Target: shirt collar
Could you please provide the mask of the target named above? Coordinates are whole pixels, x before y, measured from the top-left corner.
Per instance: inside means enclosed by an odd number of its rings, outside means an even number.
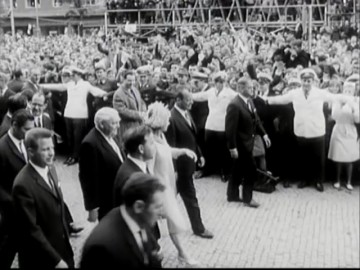
[[[95,126],[95,129],[108,141],[110,141],[110,138],[103,133],[100,129]]]
[[[132,161],[145,173],[147,173],[147,169],[146,171],[147,166],[146,162],[143,161],[139,159],[135,158],[128,154],[127,157]]]
[[[175,110],[176,108],[185,118],[186,111],[177,106],[177,104],[175,104],[174,108],[175,106]]]
[[[139,225],[137,223],[128,213],[126,209],[125,205],[121,205],[120,208],[120,212],[122,216],[123,217],[125,222],[130,230],[134,235],[138,234],[141,229]]]
[[[1,92],[2,97],[4,94],[5,96],[6,91],[7,93],[8,88],[6,86]]]
[[[247,103],[249,99],[249,98],[244,97],[244,96],[239,93],[240,94],[238,94],[241,99],[247,104]]]
[[[34,164],[30,159],[29,162],[33,167],[47,183],[47,177],[49,170],[48,166],[45,166],[44,168]]]
[[[11,129],[10,131],[9,129],[8,134],[10,138],[16,146],[18,149],[19,147],[19,143],[20,145],[21,140],[18,139],[14,137],[15,136],[11,133]]]

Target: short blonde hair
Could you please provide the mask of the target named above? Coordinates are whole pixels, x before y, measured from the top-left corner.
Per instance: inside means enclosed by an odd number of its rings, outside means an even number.
[[[154,130],[159,129],[165,128],[166,127],[168,122],[171,115],[171,114],[168,108],[162,102],[158,102],[156,101],[148,106],[147,114],[146,115],[145,120],[145,124],[147,125]]]

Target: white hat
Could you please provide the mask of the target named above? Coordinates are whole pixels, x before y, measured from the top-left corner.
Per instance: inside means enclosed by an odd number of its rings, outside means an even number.
[[[270,74],[264,73],[265,72],[261,72],[257,75],[258,79],[263,78],[267,79],[270,83],[272,80],[273,80]]]
[[[317,79],[318,77],[316,73],[313,69],[309,68],[304,68],[306,69],[301,70],[299,76],[300,79],[304,78],[308,78],[310,77],[314,79]]]

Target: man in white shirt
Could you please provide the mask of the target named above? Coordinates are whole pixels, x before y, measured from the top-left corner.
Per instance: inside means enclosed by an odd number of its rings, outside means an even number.
[[[88,221],[93,222],[105,216],[113,207],[112,197],[115,177],[118,170],[124,161],[125,155],[121,151],[117,139],[117,135],[120,124],[120,118],[118,113],[115,109],[107,107],[103,107],[96,112],[94,119],[95,126],[85,137],[80,147],[79,162],[79,177],[83,193],[85,209],[88,211]]]
[[[325,157],[325,119],[323,111],[323,103],[330,102],[336,100],[344,102],[349,98],[339,94],[337,95],[321,90],[314,85],[314,81],[317,77],[316,73],[311,68],[306,68],[301,71],[299,75],[302,83],[301,87],[293,90],[281,96],[271,97],[264,97],[268,104],[287,104],[292,103],[295,112],[294,121],[294,133],[297,137],[298,147],[301,163],[299,167],[299,173],[303,174],[302,179],[298,187],[302,188],[311,183],[315,184],[316,189],[321,192],[324,190],[322,182],[323,182]]]
[[[225,122],[226,110],[230,102],[236,96],[236,92],[225,85],[226,77],[226,73],[222,71],[217,73],[214,78],[215,86],[206,91],[191,94],[195,102],[208,101],[209,113],[206,121],[205,128],[205,146],[206,152],[204,153],[206,161],[205,175],[209,175],[215,172],[220,174],[222,181],[226,182],[231,174],[231,162],[230,155],[227,148],[225,130]]]

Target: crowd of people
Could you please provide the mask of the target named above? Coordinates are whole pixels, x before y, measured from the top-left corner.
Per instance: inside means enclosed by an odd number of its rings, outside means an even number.
[[[178,193],[185,206],[194,235],[211,240],[215,235],[208,230],[202,220],[193,179],[216,175],[228,187],[224,199],[231,203],[243,203],[246,207],[257,208],[261,205],[254,198],[254,191],[272,193],[279,181],[286,189],[299,180],[298,189],[312,185],[320,192],[324,191],[323,181],[330,181],[335,189],[342,189],[342,170],[346,171],[344,187],[353,190],[353,179],[359,176],[359,101],[360,61],[359,29],[349,24],[346,33],[334,31],[327,27],[314,30],[313,41],[298,39],[295,31],[286,28],[278,30],[234,29],[232,25],[224,22],[221,26],[183,26],[178,29],[157,30],[146,40],[125,32],[120,28],[105,34],[102,29],[87,30],[82,37],[65,35],[38,37],[18,35],[15,39],[6,33],[1,41],[0,62],[0,227],[0,267],[10,267],[17,251],[19,255],[19,267],[74,267],[74,257],[69,238],[83,229],[74,224],[70,212],[63,199],[60,182],[54,166],[55,151],[66,156],[63,166],[79,165],[79,178],[89,222],[99,222],[85,243],[80,264],[82,268],[125,266],[132,267],[161,267],[162,254],[158,241],[161,236],[156,220],[166,218],[171,239],[179,254],[179,261],[185,266],[202,266],[184,248],[181,233],[187,229],[176,198]]]

